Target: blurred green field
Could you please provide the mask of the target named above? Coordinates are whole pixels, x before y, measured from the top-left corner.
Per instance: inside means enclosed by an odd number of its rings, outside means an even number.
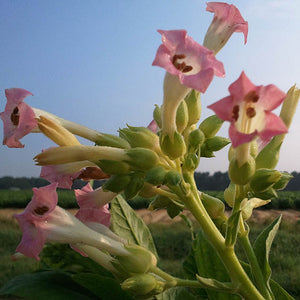
[[[31,199],[32,195],[32,190],[19,190],[15,191],[9,190],[0,190],[0,208],[24,208]],[[287,209],[293,209],[300,210],[300,191],[282,191],[278,193],[278,198],[274,199],[268,204],[261,209],[278,209],[282,210]],[[58,196],[59,205],[64,208],[77,208],[77,205],[74,193],[74,191],[68,190],[57,190]],[[132,208],[137,209],[147,208],[150,203],[153,199],[147,199],[139,197],[136,198],[128,201],[128,202]],[[205,192],[224,201],[223,192],[217,191],[207,191]]]
[[[272,278],[282,285],[296,299],[300,299],[300,256],[298,255],[300,252],[300,222],[295,223],[283,222],[271,248],[270,263],[273,269]],[[188,255],[192,240],[190,232],[184,223],[179,222],[168,225],[156,223],[148,225],[151,231],[160,257],[159,266],[163,269],[176,276],[184,277],[185,275],[182,265],[184,258]],[[11,261],[11,257],[15,249],[21,238],[21,232],[15,220],[2,217],[0,220],[0,242],[0,286],[16,275],[25,273],[39,269],[39,262],[29,258],[25,258],[18,261]],[[251,239],[253,240],[259,233],[265,224],[251,224]],[[237,249],[241,258],[245,258],[243,253],[239,247]],[[270,223],[271,220],[265,220],[265,223]]]

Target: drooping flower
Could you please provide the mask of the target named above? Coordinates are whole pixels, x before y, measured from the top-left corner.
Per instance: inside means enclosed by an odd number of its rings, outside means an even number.
[[[269,141],[273,136],[285,133],[287,132],[287,128],[282,119],[273,113],[271,111],[278,107],[284,100],[286,96],[286,94],[275,86],[271,84],[266,86],[255,86],[248,78],[243,71],[239,78],[229,86],[230,95],[207,107],[213,110],[220,119],[231,122],[229,130],[229,136],[232,142],[232,146],[235,148],[242,144],[250,142],[257,136],[263,141]]]
[[[168,73],[178,76],[181,84],[204,93],[208,87],[212,80],[214,75],[221,77],[223,77],[225,73],[224,68],[222,63],[216,59],[212,51],[194,41],[189,35],[188,37],[186,30],[157,30],[162,36],[162,44],[158,49],[157,53],[152,65],[159,66],[165,68]]]
[[[94,222],[102,224],[109,227],[110,221],[110,214],[108,208],[108,203],[118,194],[108,191],[107,192],[103,191],[101,187],[95,190],[91,186],[89,183],[81,189],[75,189],[75,194],[77,202],[80,208],[76,214],[76,217],[84,223],[89,222]]]
[[[92,246],[109,252],[116,255],[129,255],[122,243],[110,238],[91,229],[84,224],[71,214],[57,205],[57,196],[56,192],[57,184],[54,183],[47,186],[33,189],[34,196],[27,206],[22,214],[15,215],[23,232],[22,239],[16,250],[24,255],[38,259],[43,246],[47,242],[54,242],[72,244],[80,243]]]
[[[244,43],[246,44],[247,40],[248,30],[248,22],[245,21],[239,11],[234,5],[221,2],[208,2],[206,10],[215,13],[211,24],[207,31],[204,41],[203,45],[209,49],[213,50],[215,54],[219,52],[223,46],[227,43],[228,40],[234,32],[242,32],[244,35]]]
[[[33,94],[24,89],[16,88],[11,88],[5,90],[7,101],[4,112],[0,113],[0,116],[3,122],[4,129],[4,133],[3,144],[13,148],[22,148],[24,147],[19,140],[31,132],[37,126],[37,122],[35,118],[35,114],[31,107],[22,101],[28,96]]]

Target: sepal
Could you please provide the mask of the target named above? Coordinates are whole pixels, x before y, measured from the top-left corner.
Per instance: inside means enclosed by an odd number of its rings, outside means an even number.
[[[216,135],[216,134],[220,129],[224,121],[215,115],[212,115],[204,120],[199,126],[199,128],[204,134],[206,138],[210,138]]]

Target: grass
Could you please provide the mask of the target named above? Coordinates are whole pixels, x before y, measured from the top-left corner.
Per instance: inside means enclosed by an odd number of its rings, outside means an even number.
[[[272,278],[282,285],[287,291],[297,299],[300,299],[300,255],[300,236],[298,233],[300,230],[300,223],[290,223],[284,222],[281,226],[278,234],[275,239],[271,250],[270,259],[270,263],[273,269]],[[150,224],[149,227],[151,231],[160,257],[159,266],[164,270],[175,276],[184,277],[184,271],[182,267],[182,263],[189,252],[192,241],[191,235],[189,230],[184,223],[179,222],[171,225],[157,224]],[[26,273],[38,269],[39,263],[33,259],[27,258],[17,261],[11,261],[10,258],[21,238],[21,232],[16,222],[7,218],[2,218],[0,221],[1,232],[0,230],[0,270],[0,286],[10,279],[19,274]],[[251,240],[255,239],[265,224],[251,224]],[[238,252],[240,256],[244,256],[242,250],[238,248]]]

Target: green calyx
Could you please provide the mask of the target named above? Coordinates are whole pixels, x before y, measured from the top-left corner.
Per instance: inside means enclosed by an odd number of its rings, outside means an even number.
[[[157,283],[157,281],[155,277],[149,274],[138,274],[127,279],[121,284],[121,288],[124,290],[128,291],[136,295],[145,295],[151,292],[156,287]]]
[[[248,159],[243,165],[239,166],[239,161],[235,158],[234,158],[230,161],[228,175],[229,173],[229,177],[232,182],[239,185],[243,185],[247,184],[250,180],[250,178],[254,175],[255,171],[255,161],[250,155]]]
[[[263,192],[267,190],[280,180],[281,176],[281,175],[280,171],[267,169],[263,168],[265,169],[258,169],[253,176],[250,181],[250,187],[253,191],[258,192]]]
[[[152,168],[158,164],[159,162],[159,158],[155,152],[149,149],[136,147],[138,148],[133,148],[126,151],[126,155],[128,156],[128,162],[133,170],[139,170],[144,171]]]
[[[215,115],[212,115],[204,120],[199,126],[199,128],[204,134],[206,138],[210,138],[215,136],[216,134],[220,129],[224,121],[219,118]]]
[[[106,146],[119,148],[124,149],[129,149],[130,147],[129,143],[124,139],[118,136],[112,135],[110,134],[100,133],[97,140],[95,143],[96,145],[101,146]]]
[[[171,159],[173,160],[182,156],[183,156],[186,151],[186,146],[183,138],[178,132],[174,132],[173,136],[171,137],[168,135],[161,134],[160,139],[160,145],[163,152],[165,154]]]

